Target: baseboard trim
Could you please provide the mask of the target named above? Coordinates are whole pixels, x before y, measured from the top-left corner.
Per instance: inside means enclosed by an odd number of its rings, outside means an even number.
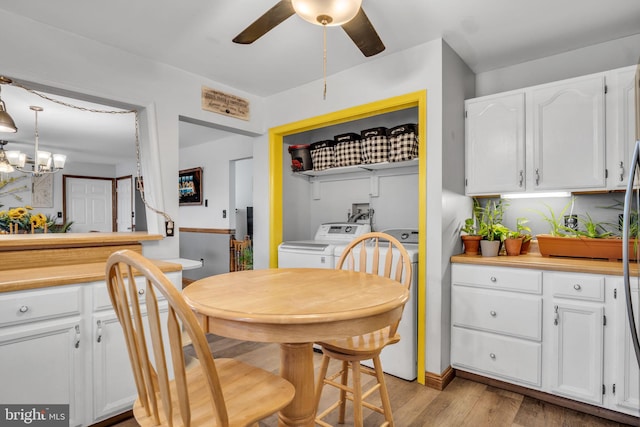
[[[472,373],[456,369],[454,371],[456,376],[509,391],[517,393],[549,403],[606,419],[616,422],[633,426],[640,425],[640,418],[630,415],[588,404],[576,401],[537,390],[531,389]]]
[[[95,424],[91,425],[91,427],[106,427],[111,426],[126,420],[133,418],[133,412],[134,411],[130,410],[123,413],[114,416],[102,421]]]
[[[441,391],[455,378],[455,370],[448,366],[440,375],[429,372],[425,372],[425,384],[427,387]]]

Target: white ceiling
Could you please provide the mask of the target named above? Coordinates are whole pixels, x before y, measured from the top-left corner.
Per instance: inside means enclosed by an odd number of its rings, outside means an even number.
[[[277,0],[134,0],[113,0],[102,2],[79,0],[0,0],[0,9],[157,61],[171,65],[238,89],[261,96],[266,96],[322,78],[322,29],[294,15],[251,45],[233,44],[232,38],[277,2]],[[476,73],[487,71],[631,35],[640,33],[640,0],[537,0],[363,0],[363,7],[387,49],[378,56],[387,55],[442,37]],[[365,58],[340,27],[328,28],[328,75],[377,58]],[[86,112],[82,119],[74,118],[73,122],[90,124],[94,133],[66,137],[68,145],[100,139],[104,134],[113,143],[115,136],[109,135],[117,124],[95,124]],[[41,101],[27,101],[26,122],[17,118],[17,104],[12,101],[9,87],[4,86],[2,95],[12,116],[30,132],[17,135],[18,140],[33,140],[33,118],[28,106]],[[40,135],[43,146],[48,137],[52,144],[57,135],[45,125],[46,114],[53,116],[55,107],[42,104],[45,110],[40,116]],[[181,129],[181,144],[191,128],[199,126],[185,124]],[[134,127],[124,121],[128,132]],[[101,145],[106,148],[111,143],[104,141]],[[96,137],[95,129],[100,129],[101,135]],[[200,138],[210,139],[206,132]]]

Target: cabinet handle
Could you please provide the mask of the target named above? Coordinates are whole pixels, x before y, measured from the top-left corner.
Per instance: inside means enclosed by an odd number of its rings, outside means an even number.
[[[581,285],[579,284],[574,284],[573,288],[577,291],[580,291],[581,289]]]
[[[619,162],[620,174],[620,182],[623,182],[624,180],[624,165],[622,161]]]
[[[490,353],[489,356],[490,358],[495,360],[496,359],[496,355],[494,353]]]
[[[97,342],[100,343],[101,343],[102,339],[102,325],[100,320],[97,320]]]
[[[539,169],[535,169],[536,180],[535,178],[536,185],[539,185],[540,177]]]
[[[144,295],[145,291],[144,289],[139,289],[138,292],[139,295]]]
[[[75,327],[75,342],[74,346],[76,349],[79,348],[80,342],[80,327],[81,326],[77,325]]]
[[[519,187],[523,187],[524,179],[524,171],[522,170],[520,170],[519,175]]]
[[[491,276],[490,279],[490,281],[495,283],[496,281],[497,283],[497,278],[495,276]]]
[[[20,313],[26,313],[29,309],[29,307],[25,305],[24,305],[20,307],[19,310]]]
[[[494,310],[490,311],[490,315],[493,317],[496,317],[497,314],[496,311],[492,311]]]

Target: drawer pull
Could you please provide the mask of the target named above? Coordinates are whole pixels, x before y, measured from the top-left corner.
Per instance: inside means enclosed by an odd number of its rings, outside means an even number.
[[[490,358],[495,360],[496,359],[496,355],[494,353],[490,353],[489,356]]]
[[[490,311],[490,315],[493,317],[496,317],[497,314],[496,311],[492,311],[494,310]]]
[[[139,289],[138,292],[139,295],[144,295],[145,291],[144,289]]]
[[[581,285],[579,284],[574,284],[573,288],[577,291],[581,290]]]
[[[491,276],[490,280],[492,281],[490,282],[495,282],[493,283],[497,282],[497,278],[495,276]]]
[[[25,305],[24,305],[20,307],[19,310],[20,313],[26,313],[29,309],[29,307]]]

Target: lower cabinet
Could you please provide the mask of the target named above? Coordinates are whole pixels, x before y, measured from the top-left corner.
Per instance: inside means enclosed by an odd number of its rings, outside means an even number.
[[[3,384],[12,384],[8,387],[0,387],[0,403],[5,404],[70,404],[69,427],[87,426],[131,409],[137,395],[123,333],[109,299],[104,282],[92,282],[87,284],[64,286],[17,292],[0,293],[0,376]],[[181,272],[166,274],[176,286],[181,286]],[[168,311],[166,302],[160,302],[161,313],[166,315]]]
[[[451,361],[454,368],[470,372],[635,416],[640,416],[640,374],[633,349],[627,320],[622,277],[504,267],[484,266],[454,263],[452,267],[451,350]],[[632,291],[636,311],[640,303],[637,282]]]

